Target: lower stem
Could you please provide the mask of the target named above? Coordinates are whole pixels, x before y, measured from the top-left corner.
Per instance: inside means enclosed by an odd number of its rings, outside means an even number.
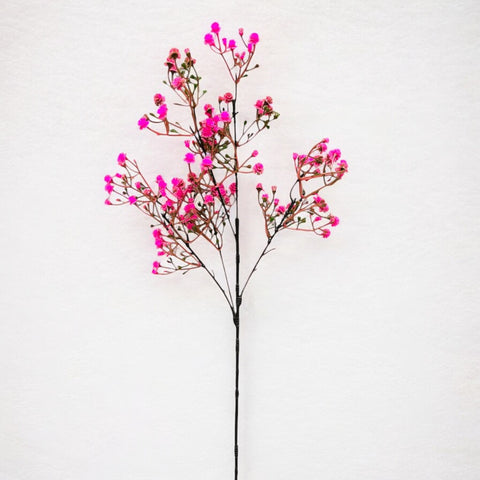
[[[239,452],[238,445],[238,427],[239,405],[239,358],[240,344],[239,335],[240,331],[239,326],[239,310],[234,314],[234,321],[236,332],[235,354],[236,360],[235,365],[235,410],[234,433],[234,454],[235,462],[234,479],[238,480],[238,456]]]

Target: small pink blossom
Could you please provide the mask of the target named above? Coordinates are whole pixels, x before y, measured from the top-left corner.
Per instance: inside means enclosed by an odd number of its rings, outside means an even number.
[[[114,189],[114,187],[111,183],[107,183],[105,186],[105,191],[110,194]]]
[[[323,238],[327,238],[329,237],[331,233],[329,229],[323,229],[322,232],[322,236]]]
[[[201,133],[202,137],[207,138],[211,137],[214,133],[212,129],[210,127],[206,126],[204,126],[201,131]]]
[[[330,223],[332,227],[334,227],[338,225],[339,223],[339,218],[335,216],[331,216],[330,219]]]
[[[338,178],[342,178],[344,174],[348,172],[348,163],[344,160],[340,160],[340,163],[339,161],[336,168],[335,168]]]
[[[262,183],[258,183],[256,186],[256,189],[259,190],[263,190],[263,186]]]
[[[237,46],[235,41],[236,40],[232,39],[228,41],[228,47],[230,50],[234,50]]]
[[[193,153],[189,152],[185,154],[184,161],[188,163],[193,163],[195,160],[195,155]]]
[[[105,205],[112,205],[111,201],[107,198],[105,201]]]
[[[159,106],[163,104],[165,101],[165,97],[159,93],[156,93],[154,96],[154,101],[155,105]]]
[[[214,46],[215,45],[215,41],[213,36],[211,33],[207,33],[204,38],[205,45],[206,44],[210,46]]]
[[[259,163],[258,163],[253,166],[253,172],[258,175],[262,174],[264,170],[264,168],[263,164]]]
[[[229,92],[227,92],[226,94],[225,92],[224,98],[223,96],[225,102],[228,103],[232,102],[234,97],[233,98],[233,94]]]
[[[202,167],[207,169],[212,167],[212,160],[210,156],[207,156],[203,158],[202,163]]]
[[[227,122],[225,123],[231,122],[231,117],[229,112],[227,111],[223,111],[220,116],[222,121]]]
[[[110,175],[106,175],[104,178],[104,180],[106,183],[110,183],[114,180],[113,179]]]
[[[120,153],[118,156],[117,161],[120,166],[125,166],[126,160],[126,154],[124,153]]]
[[[251,157],[256,157],[258,155],[258,151],[256,150],[254,150],[251,155]]]
[[[156,181],[160,189],[165,189],[167,185],[167,183],[166,183],[161,175],[159,175],[156,177]]]
[[[212,195],[208,194],[204,196],[204,202],[208,204],[213,204],[214,202],[214,197]]]
[[[256,45],[259,41],[259,37],[257,33],[252,33],[249,38],[249,42],[254,45]]]
[[[211,31],[214,33],[218,34],[220,31],[220,26],[218,22],[213,22],[211,26]]]
[[[232,195],[236,193],[237,189],[237,184],[234,182],[230,184],[229,187],[230,192]]]
[[[142,129],[146,128],[149,124],[149,120],[146,118],[145,117],[141,117],[137,122],[140,129]]]
[[[209,117],[211,117],[213,115],[214,109],[212,105],[210,104],[205,104],[204,107],[205,114]]]
[[[166,118],[168,110],[168,108],[166,104],[161,104],[157,111],[160,120],[164,120]]]
[[[244,30],[243,28],[239,28],[238,32],[240,36],[243,36],[244,34]]]
[[[173,88],[177,89],[178,90],[183,88],[186,82],[186,79],[178,76],[173,79],[172,84]]]
[[[185,140],[184,143],[184,144],[186,148],[190,148],[190,142],[189,140]]]
[[[129,196],[128,200],[130,204],[133,204],[137,202],[137,197],[135,196]]]

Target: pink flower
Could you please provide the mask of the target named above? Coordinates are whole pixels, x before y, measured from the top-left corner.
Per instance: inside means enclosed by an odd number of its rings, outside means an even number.
[[[172,83],[173,88],[178,89],[176,90],[183,88],[186,82],[186,79],[181,77],[175,77]]]
[[[254,45],[256,45],[259,41],[259,37],[257,33],[252,33],[249,38],[249,42]]]
[[[137,122],[140,129],[142,129],[146,128],[149,124],[149,120],[146,118],[145,117],[141,117]]]
[[[166,118],[168,110],[168,108],[166,104],[161,104],[157,111],[160,120],[164,120]]]
[[[231,193],[231,194],[235,194],[237,190],[237,186],[235,182],[234,182],[229,185],[229,189]]]
[[[213,33],[217,33],[217,35],[220,31],[220,27],[218,23],[219,22],[213,22],[211,26],[211,30]]]
[[[204,38],[205,45],[206,44],[210,46],[214,46],[215,45],[215,41],[213,36],[211,33],[207,33]]]
[[[137,202],[137,197],[135,196],[129,196],[128,200],[130,204],[133,204]]]
[[[204,201],[205,203],[210,204],[214,203],[214,197],[212,195],[208,194],[206,196],[205,194]]]
[[[206,138],[210,137],[214,134],[213,130],[210,127],[206,126],[202,128],[201,133],[202,137]]]
[[[341,156],[341,151],[338,149],[334,149],[329,152],[328,153],[328,157],[331,161],[335,162],[339,160]]]
[[[229,92],[227,92],[226,94],[225,92],[224,98],[223,96],[225,102],[228,103],[232,102],[233,100],[233,94]]]
[[[329,208],[325,200],[318,195],[315,195],[313,199],[314,203],[319,206],[318,207],[321,212],[326,212],[330,209]]]
[[[222,121],[227,122],[231,122],[231,117],[229,112],[227,111],[223,111],[220,116]]]
[[[240,36],[243,36],[244,34],[244,30],[243,28],[239,28],[238,32]]]
[[[338,178],[342,178],[344,174],[348,172],[348,163],[344,160],[340,160],[340,163],[339,161],[335,170],[338,176]]]
[[[276,212],[280,214],[284,214],[286,209],[285,208],[284,206],[278,206],[276,210]]]
[[[263,190],[263,186],[262,183],[258,183],[256,187],[256,189],[260,191],[261,190]]]
[[[105,191],[110,194],[114,189],[114,187],[111,183],[107,183],[105,186]]]
[[[120,153],[118,156],[117,161],[120,166],[125,166],[126,160],[126,154],[124,153]]]
[[[189,140],[185,140],[184,143],[184,144],[186,148],[190,148],[190,142]]]
[[[252,157],[256,157],[258,155],[258,151],[256,150],[254,150],[251,155]]]
[[[335,216],[331,216],[330,219],[330,223],[332,227],[334,227],[338,225],[339,223],[339,218]]]
[[[189,152],[185,154],[184,161],[188,163],[193,163],[195,160],[195,155],[193,153]]]
[[[263,164],[259,163],[258,163],[253,166],[253,172],[258,175],[262,174],[264,170],[264,168]]]
[[[167,183],[166,183],[161,175],[159,175],[156,177],[156,181],[160,189],[165,189],[167,185]]]
[[[114,180],[113,179],[110,175],[106,175],[104,178],[104,180],[106,183],[110,183]]]
[[[161,93],[156,93],[154,96],[154,101],[155,105],[159,106],[163,104],[165,101],[165,97],[160,94]]]
[[[214,109],[212,105],[210,104],[205,104],[204,107],[205,114],[209,117],[211,117],[213,115]]]
[[[107,198],[105,201],[105,205],[112,205],[111,201]]]
[[[212,164],[212,160],[210,156],[207,156],[203,158],[202,163],[202,168],[206,168],[207,169],[211,168]]]
[[[327,238],[329,237],[331,233],[330,230],[327,229],[323,229],[322,232],[322,236],[323,238]]]
[[[228,44],[228,48],[232,50],[234,50],[236,47],[237,46],[235,41],[236,40],[233,39],[229,40]]]

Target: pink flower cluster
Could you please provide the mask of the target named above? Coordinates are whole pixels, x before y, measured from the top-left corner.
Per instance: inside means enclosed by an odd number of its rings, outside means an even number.
[[[295,169],[300,185],[305,182],[318,178],[322,178],[326,185],[331,185],[342,178],[345,173],[348,172],[348,164],[345,160],[341,159],[341,151],[337,149],[328,150],[327,145],[330,139],[326,138],[313,147],[308,154],[304,155],[293,154],[293,158],[295,163]]]
[[[186,271],[203,265],[192,246],[200,237],[220,252],[223,246],[224,228],[233,228],[230,215],[238,194],[238,174],[264,174],[264,163],[254,160],[259,155],[256,149],[248,156],[240,155],[241,148],[252,140],[280,115],[274,111],[272,98],[267,96],[256,101],[254,118],[244,122],[242,130],[235,125],[237,98],[230,91],[218,96],[217,110],[209,103],[203,104],[203,117],[200,101],[205,92],[200,89],[200,77],[196,69],[196,61],[187,48],[183,58],[178,48],[171,48],[166,61],[168,85],[182,105],[191,112],[192,122],[189,126],[172,120],[173,115],[168,106],[166,97],[161,93],[154,94],[153,101],[157,109],[156,114],[145,114],[138,121],[138,127],[159,135],[188,137],[184,140],[186,151],[182,159],[187,171],[184,178],[175,177],[168,181],[159,175],[150,183],[141,172],[137,162],[121,152],[116,160],[122,172],[105,176],[106,205],[133,205],[152,219],[154,228],[153,234],[158,256],[151,271],[155,274],[164,274],[179,270]],[[339,225],[339,218],[329,213],[327,202],[319,195],[320,190],[337,182],[348,170],[347,162],[341,158],[341,152],[337,149],[327,150],[328,139],[323,139],[306,154],[293,154],[296,177],[287,202],[281,202],[274,186],[268,194],[261,183],[257,184],[258,202],[264,218],[265,230],[269,242],[282,229],[311,231],[326,238],[330,235],[330,228]],[[238,83],[252,70],[259,66],[251,64],[259,39],[258,33],[252,33],[246,38],[243,29],[239,29],[239,40],[220,36],[221,27],[215,21],[203,39],[211,50],[222,57],[237,91]]]
[[[196,157],[193,152],[187,152],[184,159],[189,165],[189,172],[186,180],[176,177],[167,183],[161,175],[156,176],[155,186],[150,185],[140,171],[136,162],[123,153],[118,155],[118,165],[124,168],[124,173],[117,173],[113,176],[105,175],[105,189],[109,195],[105,204],[112,205],[132,204],[156,220],[159,226],[155,229],[154,237],[159,256],[166,256],[168,263],[154,267],[155,273],[169,273],[177,269],[197,268],[199,264],[189,250],[192,243],[199,238],[204,238],[216,248],[221,248],[223,240],[222,236],[226,221],[227,209],[235,203],[236,183],[231,181],[227,188],[225,182],[231,175],[226,176],[223,181],[217,182],[210,172],[212,160],[208,155],[203,158],[197,173],[191,169]],[[175,258],[176,264],[172,263]],[[186,143],[190,147],[190,142]]]
[[[257,110],[257,117],[269,116],[273,114],[274,112],[272,105],[273,101],[271,97],[269,96],[268,96],[263,99],[259,99],[255,104],[255,106]]]
[[[262,184],[257,185],[258,201],[264,217],[265,229],[268,239],[283,229],[289,229],[305,231],[311,231],[326,238],[332,233],[328,227],[336,227],[339,223],[339,218],[328,213],[329,208],[325,200],[318,194],[320,190],[332,185],[342,178],[348,170],[348,163],[341,158],[341,153],[339,149],[333,149],[329,151],[327,146],[329,139],[325,138],[313,147],[308,154],[304,155],[293,154],[297,179],[290,192],[290,202],[284,206],[280,205],[276,193],[276,187],[272,187],[273,196],[270,198],[268,194],[263,192]],[[321,179],[320,185],[314,185],[308,192],[305,183],[316,179]],[[298,196],[293,196],[294,189],[298,189]]]
[[[226,110],[216,113],[212,105],[208,104],[204,105],[205,118],[200,123],[200,133],[203,140],[211,149],[215,149],[215,148],[223,138],[229,135],[229,125],[232,120],[231,114]]]
[[[256,46],[259,42],[259,37],[258,33],[251,33],[247,41],[245,37],[243,28],[239,28],[238,32],[240,39],[240,46],[235,39],[220,36],[221,28],[217,21],[211,24],[211,31],[204,36],[204,42],[216,53],[222,55],[225,59],[228,55],[232,60],[233,64],[230,70],[231,77],[237,83],[249,69],[250,63],[255,52]],[[236,66],[238,69],[237,75],[232,75],[232,71]],[[252,69],[257,67],[259,65],[255,65]]]

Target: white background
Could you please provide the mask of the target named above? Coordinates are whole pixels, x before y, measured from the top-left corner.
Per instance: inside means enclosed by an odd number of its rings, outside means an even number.
[[[255,145],[266,168],[263,183],[285,189],[293,177],[291,152],[303,152],[326,135],[350,163],[350,173],[324,196],[342,222],[328,240],[284,231],[252,281],[243,305],[241,382],[240,478],[244,480],[426,480],[478,480],[480,473],[480,425],[479,250],[479,43],[480,5],[477,1],[272,1],[211,2],[124,1],[16,1],[1,3],[1,165],[0,480],[170,480],[232,478],[234,330],[226,305],[203,271],[161,278],[149,274],[155,252],[148,220],[135,209],[104,207],[103,177],[116,171],[116,155],[123,150],[135,157],[149,174],[171,175],[182,166],[183,147],[176,139],[161,140],[137,129],[136,120],[152,107],[152,94],[162,90],[165,57],[172,46],[192,48],[212,100],[231,88],[218,60],[202,43],[211,22],[217,20],[229,37],[241,26],[260,35],[257,60],[262,67],[245,80],[240,91],[247,109],[259,98],[270,94],[281,117]],[[242,265],[249,265],[263,242],[259,214],[254,203],[244,210]],[[243,186],[243,199],[255,199],[254,179]]]

